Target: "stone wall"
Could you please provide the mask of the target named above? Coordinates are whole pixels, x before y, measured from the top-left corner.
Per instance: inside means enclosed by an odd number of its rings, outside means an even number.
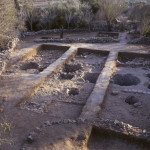
[[[6,69],[8,61],[10,60],[11,56],[12,53],[14,49],[19,41],[19,39],[17,38],[15,38],[11,40],[8,44],[7,49],[6,49],[2,51],[0,51],[0,76],[5,69]]]
[[[53,33],[60,33],[62,30],[60,29],[54,29],[50,30],[42,30],[35,32],[26,32],[22,33],[23,38],[24,37],[29,36],[39,35],[43,35]],[[77,28],[79,29],[64,29],[63,31],[66,33],[83,32],[90,32],[88,28],[79,28],[81,29]],[[90,31],[99,31],[102,29],[98,28],[94,28]]]
[[[127,42],[130,44],[141,44],[150,45],[150,37],[141,37],[137,38],[132,40],[133,41]]]
[[[35,40],[36,43],[40,43],[45,42],[43,43],[52,42],[58,43],[56,42],[61,43],[108,43],[119,42],[119,40],[117,39],[115,39],[111,37],[93,37],[89,38],[71,38],[57,39],[53,38],[45,39],[39,39]]]

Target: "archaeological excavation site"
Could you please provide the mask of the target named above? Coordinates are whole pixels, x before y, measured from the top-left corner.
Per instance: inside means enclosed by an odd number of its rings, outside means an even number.
[[[125,52],[124,47],[112,45],[110,49],[107,49],[108,45],[104,46],[93,46],[82,44],[79,48],[77,44],[35,44],[30,47],[15,50],[5,69],[1,74],[0,79],[0,93],[1,97],[0,106],[1,115],[6,125],[6,132],[3,137],[7,139],[6,144],[1,145],[3,150],[13,149],[16,150],[49,150],[53,149],[76,150],[84,149],[89,150],[110,150],[110,146],[113,150],[150,150],[150,131],[149,133],[150,124],[150,54],[147,54],[136,47],[131,50],[127,50],[131,47],[127,47]]]
[[[0,150],[150,150],[150,0],[0,0]]]

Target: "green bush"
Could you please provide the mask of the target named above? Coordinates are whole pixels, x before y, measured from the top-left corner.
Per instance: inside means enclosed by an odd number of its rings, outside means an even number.
[[[49,29],[58,28],[62,28],[62,29],[66,28],[70,29],[71,28],[75,28],[83,26],[89,26],[93,18],[93,14],[90,5],[86,3],[81,3],[80,0],[74,0],[76,1],[69,0],[64,1],[50,2],[48,7],[46,8],[36,8],[32,5],[30,4],[26,4],[25,9],[25,15],[26,25],[29,31],[34,31],[44,29],[48,30]]]

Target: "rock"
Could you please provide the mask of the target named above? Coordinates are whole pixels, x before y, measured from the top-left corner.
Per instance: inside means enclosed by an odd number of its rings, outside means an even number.
[[[32,135],[29,135],[27,138],[27,142],[29,143],[33,143],[34,141],[34,139]]]
[[[38,127],[36,127],[36,131],[40,132],[42,130]]]
[[[133,40],[128,43],[130,44],[143,44],[150,45],[150,37],[138,37],[140,38],[133,39]]]
[[[138,102],[139,100],[134,96],[128,96],[125,100],[125,102],[131,105],[132,105]]]
[[[138,103],[134,103],[134,107],[136,108],[141,106],[142,105],[141,102],[136,102]]]
[[[49,126],[53,125],[48,121],[47,120],[44,124],[48,126]]]
[[[86,136],[82,134],[78,135],[78,136],[76,140],[77,141],[82,141],[86,140]]]
[[[115,96],[118,95],[119,95],[119,91],[115,90],[114,91],[113,90],[111,94]]]

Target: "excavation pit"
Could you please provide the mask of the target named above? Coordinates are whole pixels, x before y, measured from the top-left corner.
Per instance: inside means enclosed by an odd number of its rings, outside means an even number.
[[[88,53],[85,49],[79,50],[73,58],[71,57],[64,65],[60,68],[49,78],[47,80],[37,91],[31,98],[30,100],[31,102],[35,102],[41,105],[43,104],[44,100],[51,101],[51,105],[47,107],[47,113],[55,114],[59,115],[56,117],[59,117],[63,115],[66,119],[65,114],[69,114],[71,113],[73,117],[75,113],[80,115],[83,108],[95,85],[96,81],[104,66],[107,56],[108,53],[105,53],[97,50],[96,52],[92,50],[88,50]],[[27,109],[36,112],[40,112],[35,108],[29,108]],[[82,52],[82,54],[88,56],[86,57],[81,57],[81,53],[79,52]],[[66,110],[67,107],[71,108],[72,106],[72,111],[70,112],[69,113],[70,109]],[[90,74],[85,78],[88,80],[83,79],[86,74]],[[23,107],[26,109],[26,103]],[[60,111],[59,107],[60,109],[62,105],[62,109]],[[91,77],[94,76],[94,78]],[[55,111],[57,110],[58,112]]]
[[[20,69],[23,70],[33,69],[37,69],[38,70],[39,69],[39,65],[38,64],[33,62],[28,62],[30,63],[26,63],[22,65]]]
[[[75,88],[70,88],[72,89],[69,89],[68,93],[71,97],[71,95],[74,96],[79,94],[79,89]]]
[[[115,84],[122,86],[127,86],[138,85],[140,83],[140,79],[135,76],[131,74],[127,74],[123,75],[121,74],[118,74],[114,75],[113,79]]]
[[[99,73],[87,73],[84,77],[84,79],[90,82],[91,83],[96,83],[97,79],[98,79]]]
[[[134,96],[128,96],[125,100],[125,102],[131,105],[132,105],[138,102],[139,100]]]
[[[43,71],[45,69],[51,64],[57,60],[60,57],[64,54],[69,47],[62,46],[48,45],[42,45],[32,50],[30,53],[26,54],[27,55],[23,57],[23,60],[21,60],[16,64],[12,65],[8,70],[7,68],[6,74],[13,73],[20,73],[24,74],[25,73],[29,74],[32,73],[36,73],[36,74]],[[31,71],[31,69],[34,69],[38,71]]]
[[[112,79],[113,79],[109,86],[104,102],[102,106],[102,110],[99,117],[105,119],[110,119],[122,121],[136,127],[143,129],[149,130],[150,123],[149,119],[150,109],[149,110],[150,105],[149,96],[150,98],[149,85],[149,79],[146,74],[149,74],[149,68],[150,67],[141,65],[142,63],[143,65],[142,59],[146,63],[145,59],[144,54],[135,55],[141,58],[141,61],[139,66],[131,67],[130,65],[118,66],[117,66],[113,76]],[[113,95],[112,96],[112,91],[116,91],[120,94]],[[128,53],[129,58],[132,54]],[[146,60],[150,59],[149,58],[148,59],[146,55]]]
[[[82,69],[82,68],[81,64],[66,64],[64,68],[64,72],[71,73],[72,73],[78,70]]]
[[[63,73],[60,75],[61,79],[67,80],[71,80],[74,76],[73,74],[67,74]]]
[[[149,78],[150,78],[150,74],[145,75]]]
[[[149,145],[141,140],[142,141],[132,138],[128,137],[124,135],[119,134],[112,132],[110,132],[106,130],[101,129],[97,129],[95,126],[92,130],[87,146],[88,148],[88,150],[111,150],[109,149],[116,150],[147,150],[149,149]]]
[[[138,67],[149,67],[150,65],[150,54],[143,54],[135,53],[123,52],[119,52],[118,58],[118,62],[117,65],[119,66],[123,66]]]

